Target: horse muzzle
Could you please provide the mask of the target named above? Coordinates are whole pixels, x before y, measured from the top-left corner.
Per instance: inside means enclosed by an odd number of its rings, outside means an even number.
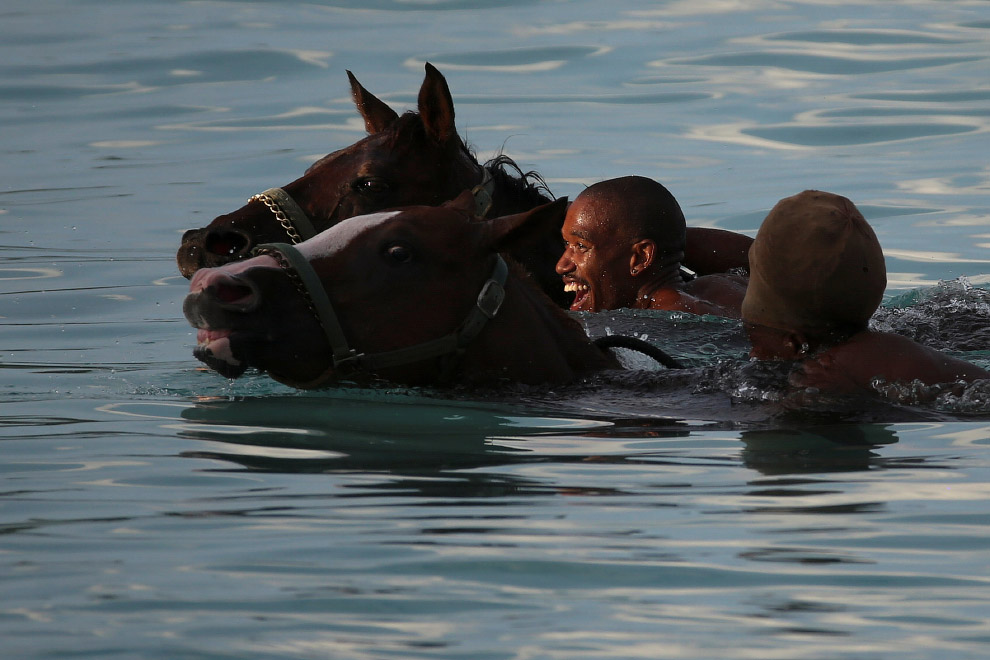
[[[245,231],[235,228],[228,227],[212,229],[208,227],[200,229],[192,229],[184,232],[181,244],[177,252],[176,259],[180,272],[185,278],[191,278],[199,269],[220,266],[249,257],[254,247],[254,239]]]
[[[198,295],[219,309],[234,313],[249,313],[255,311],[260,306],[262,299],[261,291],[258,286],[252,279],[242,276],[236,272],[231,273],[232,267],[223,268],[207,268],[196,271],[193,276],[190,283],[190,296]]]

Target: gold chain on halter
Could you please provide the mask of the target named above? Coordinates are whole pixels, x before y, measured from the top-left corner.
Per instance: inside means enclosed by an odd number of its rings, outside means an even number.
[[[317,232],[310,218],[294,199],[282,188],[272,188],[249,197],[248,202],[261,201],[274,216],[286,233],[292,245],[300,244],[303,240],[316,236]],[[482,181],[470,190],[475,199],[475,214],[481,217],[485,217],[493,205],[495,182],[490,172],[483,167]]]
[[[286,274],[293,286],[305,302],[308,309],[316,319],[322,328],[323,324],[318,311],[308,291],[305,283],[282,252],[267,245],[256,248],[252,253],[252,256],[265,255],[270,256],[276,260],[280,269]]]
[[[260,193],[252,196],[248,201],[260,201],[266,205],[286,232],[293,244],[298,244],[303,240],[291,221],[276,200],[267,193]]]

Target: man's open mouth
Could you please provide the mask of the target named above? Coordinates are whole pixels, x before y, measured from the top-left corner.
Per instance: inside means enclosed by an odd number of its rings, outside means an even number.
[[[590,293],[590,287],[588,284],[573,280],[567,280],[564,284],[564,291],[574,293],[575,297],[570,307],[571,310],[575,311],[585,309],[585,304],[589,301]]]

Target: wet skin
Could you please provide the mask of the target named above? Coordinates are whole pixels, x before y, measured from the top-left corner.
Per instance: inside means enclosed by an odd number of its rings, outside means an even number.
[[[655,262],[660,250],[653,241],[631,237],[613,218],[618,216],[607,201],[585,199],[579,196],[569,208],[562,229],[566,249],[555,267],[566,291],[575,294],[570,310],[591,312],[622,308],[657,309],[740,318],[739,310],[746,288],[746,277],[723,274],[706,275],[685,284],[675,272],[657,276],[650,274],[659,271]]]
[[[797,367],[790,377],[791,386],[802,388],[813,388],[835,394],[847,394],[870,389],[874,379],[905,383],[917,380],[926,385],[990,378],[990,373],[980,367],[919,344],[908,338],[893,334],[863,330],[846,338],[823,342],[798,332],[745,322],[744,327],[752,345],[750,356],[760,360],[797,360]]]
[[[556,265],[556,272],[562,276],[565,291],[574,293],[575,297],[570,309],[576,311],[597,311],[627,306],[630,296],[636,296],[629,286],[617,286],[631,267],[628,245],[622,239],[611,234],[611,223],[600,218],[593,207],[579,199],[571,205],[565,218],[562,233],[566,249]]]

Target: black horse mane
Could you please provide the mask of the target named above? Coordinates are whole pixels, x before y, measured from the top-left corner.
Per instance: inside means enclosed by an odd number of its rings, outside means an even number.
[[[490,173],[495,183],[492,207],[487,216],[494,217],[523,212],[555,200],[542,176],[534,171],[524,172],[512,158],[500,153],[485,163],[483,167]],[[559,226],[543,235],[541,239],[532,241],[528,246],[523,246],[516,250],[513,256],[526,265],[534,282],[558,306],[565,308],[569,306],[571,296],[563,291],[563,286],[554,266],[565,249]]]
[[[491,175],[495,183],[496,194],[493,215],[497,215],[523,211],[550,202],[555,199],[543,177],[535,171],[524,172],[512,158],[500,153],[482,165]]]

